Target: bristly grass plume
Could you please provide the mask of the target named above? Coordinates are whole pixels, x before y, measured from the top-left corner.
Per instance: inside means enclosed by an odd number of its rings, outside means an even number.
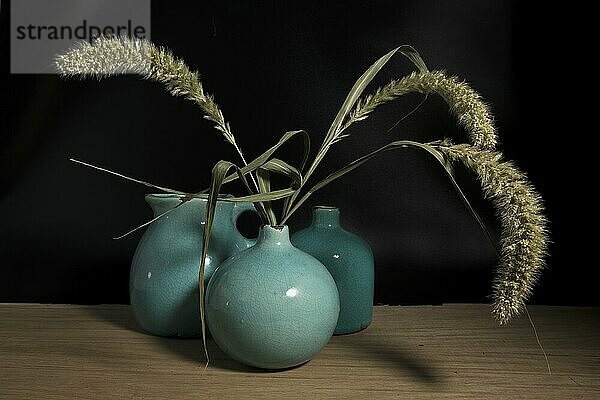
[[[80,41],[67,53],[55,57],[55,65],[62,76],[89,76],[99,78],[122,74],[138,74],[144,76],[149,76],[151,67],[150,53],[155,46],[148,41],[137,39],[113,38],[107,38],[99,37],[91,43],[84,41]]]
[[[133,39],[118,37],[99,37],[92,42],[82,41],[65,54],[56,56],[55,63],[61,75],[69,77],[94,77],[98,79],[121,74],[137,74],[144,78],[162,83],[173,96],[183,97],[197,104],[204,113],[204,118],[214,123],[217,130],[222,134],[226,141],[234,146],[244,164],[247,164],[243,154],[237,143],[229,125],[225,120],[222,112],[212,96],[204,91],[198,72],[190,70],[183,60],[177,58],[167,49],[159,47],[144,39]]]
[[[493,203],[502,227],[499,250],[500,256],[500,263],[494,283],[494,296],[493,312],[500,323],[504,324],[521,311],[535,283],[545,264],[548,239],[548,222],[544,214],[544,207],[541,197],[528,180],[526,174],[509,161],[504,161],[501,153],[477,148],[467,144],[454,145],[444,141],[437,149],[454,161],[459,161],[476,174],[481,184],[484,196]]]
[[[469,136],[470,144],[483,149],[494,150],[497,144],[497,136],[492,115],[489,108],[482,100],[480,95],[467,84],[454,77],[448,77],[443,71],[421,71],[410,74],[398,80],[393,80],[386,85],[379,88],[373,93],[360,100],[350,114],[350,120],[355,121],[363,120],[380,105],[409,93],[436,94],[443,98],[449,106],[451,111]]]

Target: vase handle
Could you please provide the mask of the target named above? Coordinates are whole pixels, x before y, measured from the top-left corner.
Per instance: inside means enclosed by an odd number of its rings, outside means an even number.
[[[247,248],[255,245],[257,241],[257,238],[247,238],[238,231],[236,223],[239,217],[242,213],[249,211],[256,213],[258,216],[258,213],[254,207],[253,203],[239,202],[234,202],[234,208],[232,214],[232,220],[234,228],[238,235],[247,243]]]

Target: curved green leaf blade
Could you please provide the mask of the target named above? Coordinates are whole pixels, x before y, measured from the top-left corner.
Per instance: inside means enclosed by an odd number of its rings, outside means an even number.
[[[299,187],[302,182],[302,176],[299,171],[299,170],[289,164],[281,159],[273,158],[266,162],[266,163],[259,167],[259,170],[263,169],[272,172],[277,173],[284,176],[288,178],[292,181],[292,187]]]
[[[250,195],[230,198],[224,198],[220,200],[230,202],[263,202],[272,201],[276,200],[283,199],[292,195],[296,190],[292,188],[286,188],[284,189],[273,190],[269,192],[254,194]]]
[[[416,49],[409,45],[403,45],[399,47],[399,51],[406,57],[418,68],[420,72],[428,72],[429,70],[427,66],[422,58]]]
[[[294,189],[299,189],[302,185],[303,179],[301,173],[295,168],[284,161],[279,159],[272,159],[260,167],[267,169],[272,172],[278,173],[287,177],[291,180],[291,187]],[[285,197],[284,200],[282,209],[285,213],[287,211],[292,197]]]
[[[401,47],[398,47],[389,52],[378,60],[372,65],[360,76],[351,89],[336,116],[329,129],[323,144],[330,143],[335,140],[336,136],[340,129],[346,116],[351,110],[358,99],[367,86],[381,69]]]
[[[245,175],[255,170],[268,161],[277,150],[290,139],[297,135],[301,135],[303,139],[303,164],[308,156],[310,140],[305,130],[297,130],[295,131],[289,131],[284,134],[277,143],[241,169],[241,173]],[[230,183],[238,178],[238,174],[231,174],[226,177],[223,183]]]
[[[271,188],[270,179],[270,175],[269,170],[261,167],[259,167],[256,174],[260,193],[265,193],[270,192]],[[266,212],[269,224],[273,226],[277,224],[276,219],[277,219],[273,210],[271,201],[265,201],[260,204],[262,204]]]
[[[205,221],[202,244],[201,262],[198,281],[199,287],[201,327],[203,344],[208,365],[209,358],[206,340],[206,325],[204,305],[204,276],[207,253],[211,235],[219,192],[225,178],[231,168],[239,168],[234,164],[227,161],[221,160],[213,167],[205,217]]]
[[[262,222],[265,223],[268,221],[268,217],[265,209],[262,203],[258,202],[254,202],[256,203],[253,203],[259,215]],[[242,174],[240,168],[236,166],[236,174],[237,172],[239,178],[242,182],[246,189],[248,193],[252,194],[254,193],[245,175]]]

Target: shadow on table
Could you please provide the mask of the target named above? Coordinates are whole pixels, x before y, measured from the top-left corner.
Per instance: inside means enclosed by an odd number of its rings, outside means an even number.
[[[412,350],[396,343],[388,343],[382,342],[382,338],[378,336],[371,336],[365,331],[347,335],[334,336],[335,345],[343,348],[355,354],[362,360],[370,360],[375,361],[386,367],[392,367],[397,370],[399,374],[406,375],[403,373],[407,372],[422,382],[429,385],[436,386],[443,386],[444,380],[438,367],[433,364],[431,360],[427,360],[421,357]]]
[[[112,325],[118,328],[139,333],[147,336],[153,339],[157,346],[177,356],[183,360],[195,363],[199,366],[203,366],[205,362],[205,357],[201,338],[190,338],[164,337],[153,335],[140,328],[135,320],[132,312],[130,306],[126,305],[119,306],[111,305],[99,305],[88,308],[89,312],[96,318]],[[208,337],[207,342],[208,351],[210,358],[210,367],[241,372],[254,372],[259,373],[271,371],[250,367],[237,362],[223,353],[212,339]]]
[[[424,383],[437,386],[442,384],[442,378],[437,369],[431,362],[421,358],[411,350],[395,344],[382,342],[380,337],[368,335],[368,330],[348,335],[336,336],[334,346],[342,347],[355,354],[362,360],[375,360],[384,367],[391,366],[398,369],[398,373],[408,372]],[[90,312],[97,318],[121,329],[132,331],[145,335],[153,339],[158,346],[183,360],[195,363],[200,366],[205,363],[205,358],[201,338],[193,338],[159,337],[145,332],[138,326],[128,305],[119,306],[116,310],[114,305],[106,306],[100,305],[88,308]],[[272,373],[277,371],[264,370],[243,365],[230,358],[221,351],[212,339],[208,338],[207,343],[211,367],[239,372]]]
[[[100,320],[108,323],[118,328],[136,332],[145,333],[137,324],[131,311],[131,307],[128,305],[102,305],[95,305],[88,308],[89,313]]]
[[[206,359],[202,344],[201,338],[170,338],[153,336],[159,346],[165,350],[179,357],[181,359],[196,364],[201,367],[205,365]],[[210,359],[209,368],[215,368],[239,372],[263,373],[268,371],[263,370],[244,365],[232,359],[222,352],[212,338],[207,338],[207,348]]]

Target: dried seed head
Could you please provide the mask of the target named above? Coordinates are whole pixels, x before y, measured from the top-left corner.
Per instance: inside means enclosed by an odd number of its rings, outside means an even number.
[[[502,325],[520,312],[545,264],[548,241],[548,222],[543,213],[544,209],[541,197],[528,180],[526,174],[509,161],[503,161],[500,153],[480,149],[466,144],[452,145],[447,142],[438,148],[453,161],[459,161],[475,172],[482,186],[484,197],[492,201],[502,227],[500,243],[500,262],[494,283],[494,297],[493,313]]]
[[[467,84],[454,77],[448,77],[443,71],[433,71],[429,72],[415,72],[398,80],[394,80],[384,86],[379,88],[372,94],[359,101],[349,116],[352,122],[363,120],[378,106],[408,93],[437,94],[443,98],[449,106],[451,111],[456,117],[459,123],[469,135],[470,143],[479,148],[491,150],[495,149],[497,142],[497,137],[492,115],[488,107],[483,101],[480,95]]]

